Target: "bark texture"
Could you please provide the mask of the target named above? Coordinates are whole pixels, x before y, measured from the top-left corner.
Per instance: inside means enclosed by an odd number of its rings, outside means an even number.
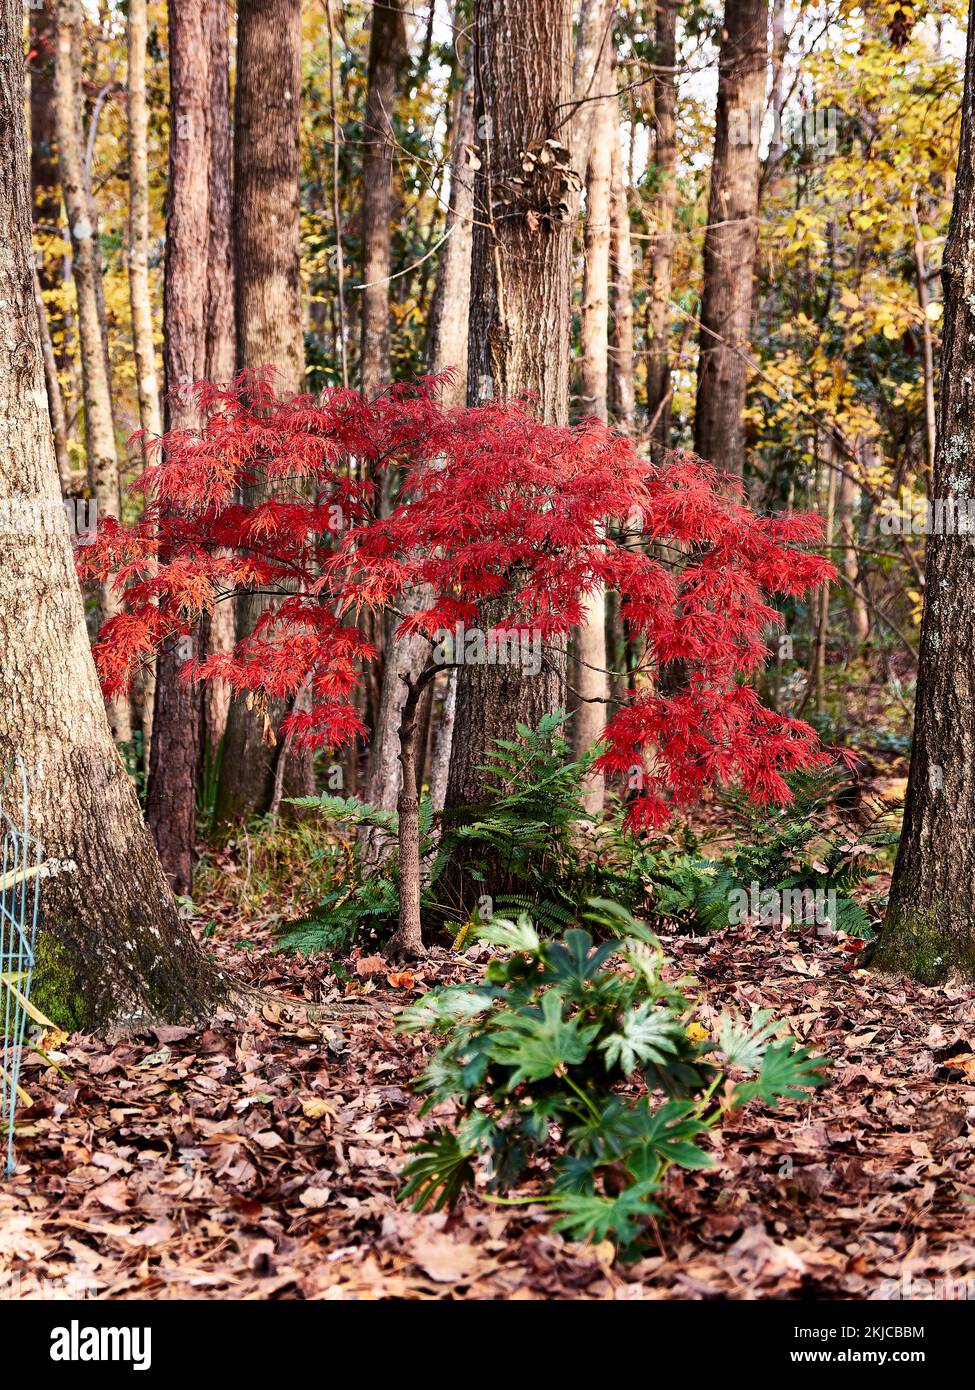
[[[389,281],[391,249],[393,141],[392,119],[398,71],[405,55],[404,0],[388,0],[373,8],[370,34],[367,100],[363,135],[362,190],[362,288],[360,371],[362,393],[370,399],[390,381]]]
[[[197,0],[169,0],[170,131],[164,310],[164,350],[166,429],[194,429],[201,423],[190,388],[207,377],[207,329],[210,209],[209,188],[211,143],[210,64],[206,7]],[[198,691],[180,680],[180,667],[195,653],[194,638],[161,651],[157,664],[154,721],[147,800],[147,819],[174,892],[191,894],[194,857],[197,769],[200,733],[200,699]]]
[[[128,0],[128,142],[129,164],[129,228],[128,269],[133,339],[141,429],[156,437],[162,429],[155,355],[149,273],[149,223],[148,116],[146,98],[146,47],[148,35],[147,0]]]
[[[633,308],[633,263],[630,221],[619,130],[617,121],[612,138],[611,204],[610,208],[611,236],[610,256],[611,266],[610,330],[609,353],[609,406],[611,419],[623,432],[632,433],[634,426],[634,331]]]
[[[765,99],[769,14],[769,0],[726,0],[720,53],[715,139],[709,194],[708,224],[704,249],[704,271],[695,426],[695,451],[722,471],[741,477],[745,450],[744,410],[748,377],[748,355],[753,297],[753,270],[757,248],[760,170],[760,131]]]
[[[674,223],[677,195],[676,172],[676,32],[680,0],[658,0],[655,23],[655,53],[657,66],[653,81],[654,121],[654,155],[657,183],[655,206],[656,224],[652,252],[647,322],[647,414],[651,429],[651,441],[658,451],[669,447],[671,415],[671,372],[669,334],[674,238]]]
[[[975,978],[975,762],[975,537],[969,534],[928,535],[925,559],[925,602],[922,624],[913,745],[902,833],[885,922],[873,960],[874,968],[905,971],[921,981],[937,981],[953,968]],[[970,5],[961,134],[952,216],[943,261],[944,329],[936,446],[930,501],[965,500],[975,495],[975,355],[972,344],[975,297],[975,5]]]
[[[568,202],[577,182],[569,151],[558,140],[559,122],[571,95],[569,51],[570,5],[564,0],[476,0],[474,15],[475,113],[480,162],[474,186],[478,224],[474,226],[468,373],[468,402],[533,396],[543,419],[564,424],[568,415],[572,230]],[[458,672],[455,723],[446,799],[448,809],[482,803],[488,794],[483,773],[477,769],[498,737],[509,737],[517,719],[532,725],[564,702],[564,673],[558,660],[547,659],[540,674],[531,678],[512,666],[465,666]]]
[[[274,366],[279,392],[299,392],[304,388],[304,353],[300,290],[299,184],[299,123],[301,16],[300,0],[243,0],[238,9],[233,167],[234,175],[235,319],[238,369]],[[276,753],[263,742],[261,721],[240,701],[233,701],[228,713],[217,800],[217,820],[228,825],[269,808],[273,796]],[[236,604],[236,637],[249,635],[266,603],[259,595],[243,595]],[[297,769],[309,769],[309,759],[295,758]],[[300,775],[294,790],[310,790]],[[255,503],[263,493],[258,487],[248,500]]]
[[[43,882],[42,919],[35,996],[39,1006],[69,1025],[110,1032],[206,1017],[229,993],[228,984],[199,952],[170,894],[132,786],[115,749],[105,715],[89,645],[51,443],[31,282],[30,207],[22,66],[0,64],[0,412],[8,425],[0,439],[0,497],[24,499],[46,523],[16,535],[0,533],[0,758],[5,764],[19,753],[29,772],[32,826],[52,864]],[[19,0],[0,0],[0,53],[21,52],[23,13]]]
[[[86,437],[88,486],[97,503],[98,517],[119,517],[121,494],[103,309],[101,303],[101,265],[93,207],[84,161],[81,120],[82,104],[79,69],[81,12],[79,0],[58,0],[55,81],[57,140],[62,189],[70,227],[81,361]],[[131,738],[131,716],[127,699],[112,702],[108,713],[115,737],[124,741]],[[99,626],[118,611],[118,599],[107,584],[99,590],[97,620]]]

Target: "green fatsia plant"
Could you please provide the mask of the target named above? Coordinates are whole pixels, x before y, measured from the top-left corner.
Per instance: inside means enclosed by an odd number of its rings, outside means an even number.
[[[479,937],[498,948],[479,985],[438,988],[401,1012],[398,1026],[406,1032],[431,1031],[443,1040],[416,1084],[426,1097],[421,1113],[449,1100],[459,1109],[455,1124],[433,1128],[413,1149],[401,1194],[419,1210],[450,1205],[483,1174],[489,1200],[514,1201],[503,1194],[522,1177],[541,1179],[546,1189],[523,1200],[550,1204],[557,1228],[578,1239],[613,1239],[627,1254],[637,1249],[649,1218],[661,1214],[659,1202],[669,1167],[706,1168],[713,1162],[703,1143],[728,1112],[755,1099],[773,1107],[781,1098],[798,1099],[823,1082],[822,1060],[794,1043],[764,1010],[748,1020],[724,1013],[710,1035],[695,1019],[687,980],[665,980],[666,958],[655,935],[624,908],[593,899],[582,919],[611,940],[596,944],[590,931],[576,926],[556,938],[542,938],[527,915],[482,926]]]

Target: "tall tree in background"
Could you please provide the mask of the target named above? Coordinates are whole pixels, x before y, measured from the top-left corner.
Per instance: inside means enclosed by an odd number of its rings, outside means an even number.
[[[654,106],[655,222],[647,313],[647,414],[651,429],[651,440],[658,450],[670,447],[671,373],[669,332],[672,285],[675,213],[677,197],[676,169],[677,161],[676,124],[676,41],[679,0],[657,0],[655,16],[653,98]]]
[[[299,119],[301,35],[301,0],[241,0],[238,9],[234,137],[234,226],[237,365],[242,369],[274,368],[278,391],[295,392],[304,389],[304,348],[300,286]],[[230,705],[220,771],[216,810],[219,821],[230,824],[269,807],[273,796],[276,758],[282,752],[266,746],[261,720],[239,700]],[[238,601],[236,619],[237,638],[251,633],[267,600],[247,595]],[[300,769],[309,767],[307,758],[294,760]]]
[[[133,345],[141,429],[151,436],[158,436],[162,428],[156,367],[149,274],[149,217],[148,116],[146,93],[146,49],[148,38],[147,0],[129,0],[127,29],[128,77],[129,230],[128,263]]]
[[[608,419],[609,356],[609,296],[610,276],[612,149],[618,137],[615,85],[610,58],[611,35],[607,32],[596,70],[593,90],[584,100],[594,108],[587,165],[581,333],[580,409],[584,415],[593,415],[605,423]],[[585,755],[600,736],[606,722],[608,695],[605,594],[600,586],[587,596],[584,618],[575,633],[575,677],[578,705],[574,715],[573,740],[577,755]],[[605,795],[605,779],[600,773],[589,777],[584,794],[585,809],[596,815],[602,811]]]
[[[405,56],[406,44],[404,0],[386,0],[372,8],[368,66],[368,93],[364,120],[362,170],[362,231],[361,390],[370,399],[390,381],[389,275],[392,208],[393,116],[397,74]]]
[[[58,155],[64,201],[70,227],[83,384],[88,483],[100,517],[119,517],[121,500],[119,470],[107,352],[100,301],[101,268],[95,213],[85,165],[82,122],[80,0],[58,0],[55,78],[55,97]],[[108,714],[116,737],[125,741],[132,736],[129,702],[113,701]],[[99,590],[99,625],[113,615],[118,606],[110,585]]]
[[[472,236],[474,207],[474,85],[473,46],[465,41],[457,44],[457,83],[453,104],[450,190],[443,245],[433,300],[428,357],[430,373],[454,372],[451,380],[441,389],[446,405],[463,406],[466,394]],[[397,805],[401,780],[399,757],[399,722],[408,691],[402,676],[416,677],[425,659],[424,642],[399,639],[387,643],[376,729],[371,747],[366,800],[391,810]],[[456,676],[448,671],[444,684],[444,704],[430,778],[431,794],[435,809],[442,810],[456,703]],[[433,695],[433,682],[427,685],[417,717],[422,724],[424,707]],[[411,596],[416,606],[425,606],[430,600],[421,593]]]
[[[975,647],[975,538],[963,528],[946,529],[947,533],[926,536],[924,601],[913,742],[903,827],[886,918],[874,959],[876,967],[906,971],[930,983],[955,968],[975,978],[975,901],[971,892],[975,868],[975,691],[971,658]],[[970,3],[961,134],[951,222],[943,259],[944,329],[934,468],[929,502],[965,507],[975,494],[975,357],[971,334],[972,305],[975,294],[975,2]]]
[[[624,173],[619,122],[619,102],[611,142],[610,260],[611,274],[609,361],[609,410],[614,423],[628,434],[634,427],[634,365],[633,262],[629,205]]]
[[[764,112],[768,44],[769,0],[726,0],[720,48],[715,138],[704,250],[704,269],[694,443],[696,452],[721,470],[741,477],[744,463],[745,428],[744,421],[753,294],[753,273],[758,240],[761,124]]]
[[[472,403],[532,395],[544,419],[563,424],[568,417],[572,229],[568,203],[578,185],[569,150],[557,135],[571,96],[569,51],[571,10],[568,0],[475,0],[473,34],[475,49],[475,117],[481,163],[476,176],[467,396]],[[479,768],[497,738],[509,736],[517,719],[531,726],[564,701],[563,672],[549,662],[538,676],[530,677],[513,666],[466,666],[459,672],[455,729],[446,797],[448,807],[480,803],[488,795],[485,775]]]
[[[212,141],[209,12],[223,0],[169,0],[170,135],[164,309],[165,429],[196,429],[201,424],[191,386],[209,376],[208,340],[211,145]],[[188,895],[192,888],[196,806],[196,781],[200,733],[200,696],[195,687],[180,680],[180,667],[196,653],[174,646],[161,652],[157,663],[156,702],[146,810],[164,868],[176,893]]]
[[[90,1031],[142,1030],[158,1024],[204,1018],[229,994],[228,984],[198,949],[179,915],[140,813],[133,785],[113,745],[91,655],[51,443],[31,282],[31,217],[22,66],[11,63],[0,69],[0,413],[8,424],[0,441],[0,498],[29,501],[46,524],[0,537],[0,757],[5,768],[18,753],[30,773],[31,827],[42,843],[50,871],[43,884],[43,916],[33,997],[58,1020]],[[23,10],[20,0],[0,0],[0,53],[22,52]]]

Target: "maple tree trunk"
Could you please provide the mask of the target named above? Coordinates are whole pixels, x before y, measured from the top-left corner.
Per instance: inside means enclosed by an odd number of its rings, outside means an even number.
[[[390,381],[389,281],[391,248],[393,141],[392,120],[398,70],[405,55],[404,0],[388,0],[372,9],[368,65],[368,86],[363,135],[361,231],[362,239],[362,292],[360,373],[362,393],[370,399]]]
[[[547,139],[555,140],[568,99],[570,6],[562,0],[477,0],[474,17],[475,115],[481,165],[474,181],[478,220],[473,235],[467,399],[472,403],[532,395],[544,420],[559,423],[567,421],[570,353],[571,229],[567,213],[569,155],[558,143],[552,164],[535,164],[533,174],[522,171],[525,152],[540,150]],[[564,674],[560,662],[547,657],[540,674],[532,677],[511,666],[465,665],[458,673],[455,721],[445,806],[474,806],[487,798],[487,785],[479,766],[498,737],[509,737],[517,720],[532,726],[564,700]]]
[[[22,66],[0,64],[0,411],[9,424],[0,443],[0,497],[27,499],[51,523],[0,537],[0,757],[5,767],[19,753],[29,774],[31,828],[41,841],[50,868],[42,886],[42,917],[34,991],[36,1003],[61,1023],[101,1032],[147,1029],[159,1023],[202,1019],[230,997],[231,985],[198,950],[172,899],[129,778],[113,745],[90,651],[68,529],[63,512],[46,410],[41,355],[31,285],[31,222]],[[0,0],[0,53],[20,53],[23,17],[21,0]]]
[[[55,103],[59,162],[62,189],[70,228],[82,371],[88,482],[100,518],[119,517],[121,500],[118,463],[103,314],[100,305],[101,264],[84,161],[81,120],[82,102],[79,70],[81,12],[78,0],[58,0],[55,75]],[[108,713],[115,737],[125,742],[131,738],[131,714],[128,699],[112,700]],[[109,585],[99,588],[97,622],[101,625],[118,611],[118,600]]]
[[[387,946],[388,953],[393,957],[416,958],[426,954],[422,939],[419,807],[419,791],[417,773],[417,753],[418,709],[424,689],[434,676],[436,668],[426,665],[419,677],[402,681],[405,692],[399,728],[401,775],[397,803],[398,825],[399,912],[397,929]]]
[[[745,444],[744,419],[753,295],[753,270],[757,250],[760,167],[760,129],[764,106],[768,44],[769,0],[726,0],[720,55],[715,137],[704,251],[704,273],[694,440],[696,453],[721,470],[740,477],[743,471]]]
[[[651,441],[658,451],[669,447],[671,428],[671,372],[669,334],[674,240],[674,224],[677,196],[676,170],[677,156],[676,132],[676,32],[680,0],[657,0],[655,27],[655,48],[656,66],[653,83],[655,139],[654,152],[657,186],[647,322],[647,413],[651,428]]]
[[[914,733],[903,826],[886,917],[873,960],[874,968],[901,971],[928,982],[942,978],[951,968],[975,978],[975,901],[971,892],[975,868],[975,698],[971,658],[975,643],[975,538],[963,533],[927,535],[925,550],[925,600],[921,632]],[[975,292],[975,0],[970,6],[959,158],[951,221],[942,264],[944,303],[942,362],[935,455],[929,501],[975,497],[975,357],[971,336],[971,306]]]
[[[234,140],[234,228],[237,367],[242,369],[274,366],[278,392],[297,392],[304,389],[304,355],[300,287],[299,186],[299,117],[301,25],[301,0],[241,0],[238,10]],[[215,815],[220,823],[233,823],[268,808],[273,797],[276,753],[264,743],[262,721],[242,700],[234,700],[228,712]],[[259,595],[242,595],[236,603],[236,636],[249,636],[268,601]],[[287,793],[309,791],[310,758],[293,758],[294,776]],[[249,501],[256,501],[264,489],[256,489]],[[282,711],[271,710],[272,723]]]

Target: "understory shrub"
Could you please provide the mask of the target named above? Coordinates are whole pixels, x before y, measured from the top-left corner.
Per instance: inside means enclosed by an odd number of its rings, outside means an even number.
[[[438,988],[400,1013],[403,1031],[432,1031],[443,1040],[416,1084],[426,1095],[423,1114],[449,1101],[456,1107],[456,1120],[431,1129],[413,1149],[400,1196],[419,1210],[451,1205],[482,1176],[489,1200],[540,1202],[552,1208],[556,1228],[577,1239],[613,1239],[626,1254],[636,1253],[649,1221],[660,1215],[669,1167],[701,1169],[713,1163],[703,1143],[729,1112],[756,1099],[772,1107],[782,1099],[802,1099],[823,1082],[823,1060],[781,1033],[768,1011],[757,1012],[749,1020],[724,1012],[710,1034],[697,1020],[686,982],[665,979],[666,960],[656,936],[621,905],[595,899],[583,914],[588,926],[609,939],[595,945],[592,931],[575,926],[556,938],[544,938],[527,915],[482,926],[479,936],[500,950],[486,967],[482,983]],[[530,1183],[532,1195],[513,1200],[504,1196],[518,1181]]]

